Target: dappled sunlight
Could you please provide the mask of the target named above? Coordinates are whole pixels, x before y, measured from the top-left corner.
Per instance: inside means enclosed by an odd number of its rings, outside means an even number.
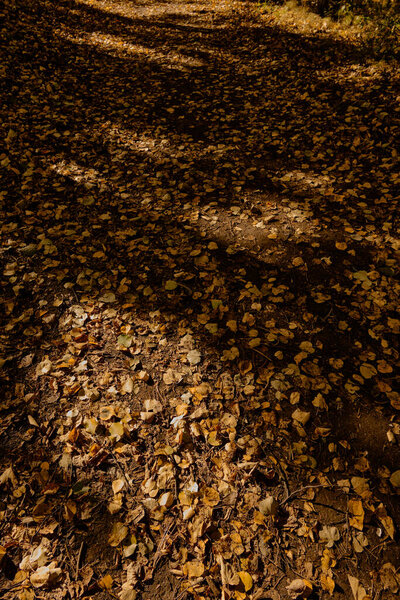
[[[396,537],[399,526],[400,398],[395,379],[399,359],[398,278],[398,151],[400,132],[395,67],[364,65],[356,43],[322,27],[317,18],[307,31],[282,18],[264,17],[257,3],[223,2],[16,0],[17,11],[6,5],[8,20],[0,58],[6,66],[8,93],[0,104],[2,140],[0,201],[2,328],[0,335],[1,402],[0,431],[3,453],[0,463],[0,559],[6,600],[61,597],[102,599],[107,595],[124,600],[197,600],[305,597],[351,598],[356,578],[360,597],[386,594],[387,570],[394,589],[400,561]]]
[[[197,2],[191,2],[184,0],[178,0],[172,3],[167,1],[163,2],[156,0],[147,1],[145,0],[131,0],[127,2],[119,0],[78,0],[77,4],[86,5],[90,7],[99,7],[103,10],[112,14],[130,18],[133,16],[151,18],[160,16],[164,19],[170,17],[175,17],[180,14],[183,16],[187,15],[194,16],[201,10],[204,11],[204,7]],[[235,3],[230,0],[210,0],[209,10],[219,11],[228,9]],[[151,27],[151,20],[149,24]]]
[[[90,168],[85,168],[73,161],[62,160],[62,159],[57,162],[50,165],[50,169],[59,175],[66,177],[68,177],[78,184],[83,183],[89,188],[97,184],[101,175],[96,169]]]
[[[148,61],[152,61],[181,70],[189,70],[193,67],[200,67],[205,64],[204,61],[169,50],[165,52],[161,52],[153,48],[133,43],[119,36],[97,32],[80,36],[59,32],[61,38],[74,43],[79,44],[91,45],[103,50],[105,52],[118,57],[130,57],[139,56]]]
[[[176,149],[172,146],[168,137],[160,138],[147,135],[143,132],[137,133],[131,129],[126,128],[121,125],[116,125],[107,122],[99,126],[99,135],[105,140],[118,144],[123,152],[124,148],[128,148],[142,153],[157,156],[165,154],[169,156],[177,156]]]

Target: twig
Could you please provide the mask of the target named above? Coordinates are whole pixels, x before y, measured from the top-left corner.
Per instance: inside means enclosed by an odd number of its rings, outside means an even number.
[[[326,487],[321,484],[316,484],[318,485],[310,485],[302,487],[289,494],[286,499],[283,500],[280,504],[281,506],[288,502],[288,500],[300,493],[308,489],[313,489],[317,488]]]
[[[282,575],[277,581],[271,589],[273,590],[277,588],[280,583],[285,577],[285,575]]]
[[[76,563],[75,578],[75,582],[78,578],[78,577],[80,566],[81,559],[84,546],[84,541],[82,541],[78,554],[77,560]]]
[[[252,348],[252,350],[265,358],[271,362],[271,358],[266,355],[262,352],[255,348]]]
[[[274,458],[276,462],[276,466],[281,476],[283,481],[282,482],[284,486],[285,490],[286,498],[282,503],[283,504],[291,494],[290,492],[290,488],[288,479],[282,467],[279,459],[271,448],[268,449],[270,453]],[[263,451],[265,456],[267,457],[267,453],[266,452],[262,446],[260,446],[261,450]]]
[[[0,598],[11,590],[15,588],[17,588],[23,585],[23,584],[27,579],[27,577],[26,576],[23,580],[19,581],[18,582],[11,585],[6,589],[2,591],[0,589]]]
[[[219,563],[220,569],[221,579],[222,589],[221,596],[221,600],[225,600],[226,598],[226,576],[225,567],[222,555],[218,555],[217,558],[217,562]]]
[[[158,544],[157,549],[154,555],[153,559],[153,563],[151,569],[151,577],[152,577],[155,569],[162,554],[164,543],[166,539],[168,534],[174,530],[176,526],[176,521],[175,523],[172,519],[169,524],[165,528],[161,538]]]
[[[308,501],[312,503],[314,505],[321,506],[330,509],[334,511],[345,515],[345,511],[342,510],[328,504],[322,503],[318,501],[310,500],[309,500],[306,498],[298,498],[298,500],[303,501]],[[340,523],[342,522],[341,520]]]

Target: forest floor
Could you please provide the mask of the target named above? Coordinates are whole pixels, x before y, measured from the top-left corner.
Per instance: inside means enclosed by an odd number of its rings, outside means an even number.
[[[326,598],[387,600],[398,597],[400,586],[400,467],[399,318],[400,71],[396,63],[372,61],[361,49],[355,31],[344,31],[315,16],[303,22],[246,3],[154,0],[7,0],[1,11],[0,62],[1,76],[1,269],[0,530],[0,597],[9,600],[107,599],[138,600]]]

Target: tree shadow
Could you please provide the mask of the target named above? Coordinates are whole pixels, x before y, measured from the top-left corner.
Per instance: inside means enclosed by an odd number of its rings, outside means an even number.
[[[276,481],[269,485],[261,473],[263,491],[308,481],[310,470],[327,471],[335,481],[358,471],[354,464],[367,457],[374,494],[387,502],[389,491],[376,472],[381,462],[394,471],[399,458],[398,447],[384,445],[392,416],[393,374],[383,372],[371,380],[359,376],[360,364],[378,359],[390,362],[396,359],[394,335],[387,323],[396,313],[395,245],[389,227],[381,229],[395,210],[396,160],[386,138],[398,139],[395,81],[363,64],[356,47],[324,36],[307,38],[261,23],[237,24],[232,32],[228,16],[217,17],[214,28],[187,24],[187,17],[170,13],[165,17],[130,17],[70,1],[57,4],[19,4],[7,31],[10,40],[7,80],[8,112],[2,126],[7,148],[3,234],[5,334],[4,465],[18,451],[15,468],[22,473],[47,459],[52,420],[77,406],[91,407],[84,383],[87,373],[75,374],[76,363],[87,362],[97,378],[88,387],[98,386],[105,400],[115,401],[105,377],[109,363],[126,375],[136,354],[117,345],[125,313],[141,355],[141,369],[152,377],[138,383],[138,393],[123,395],[133,412],[158,385],[166,401],[182,395],[202,380],[221,386],[221,370],[232,377],[239,409],[225,391],[216,401],[221,412],[239,410],[238,437],[261,440],[252,458],[262,460],[262,444],[275,455]],[[70,440],[75,463],[67,477],[54,461],[54,480],[67,489],[75,480],[92,479],[99,498],[105,501],[95,470],[97,461],[79,463],[79,443],[88,444],[83,429],[78,440]],[[165,368],[182,369],[179,342],[189,330],[204,360],[197,372],[183,369],[185,377],[171,388],[163,382]],[[313,412],[309,451],[301,450],[304,432],[292,416],[299,392],[302,410]],[[161,439],[131,439],[138,451],[151,452],[171,431],[167,416],[157,418]],[[79,329],[71,315],[71,304],[91,311],[90,335]],[[47,354],[63,375],[37,377],[36,366]],[[105,442],[104,478],[116,476],[118,467],[106,474],[115,457]],[[356,428],[355,422],[365,423],[369,412],[380,420],[376,430]],[[337,445],[338,462],[333,470],[329,444]],[[36,433],[26,416],[29,409],[39,425]],[[33,503],[42,482],[36,478],[30,499]],[[400,525],[398,505],[392,502],[391,514]],[[78,522],[65,518],[66,530]],[[79,429],[71,416],[68,427]],[[32,365],[22,361],[32,354]]]

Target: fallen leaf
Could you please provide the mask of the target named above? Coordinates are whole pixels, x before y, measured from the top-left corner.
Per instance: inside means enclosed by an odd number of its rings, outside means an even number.
[[[390,481],[394,488],[400,488],[400,470],[396,470],[398,471],[393,472],[391,476],[390,477]]]
[[[102,589],[109,591],[112,589],[113,581],[111,575],[107,574],[100,579],[98,583],[99,587]]]
[[[111,533],[108,539],[109,546],[115,547],[119,545],[126,537],[128,534],[128,527],[121,522],[117,522],[113,524]]]
[[[205,487],[202,493],[202,500],[205,505],[214,507],[215,506],[220,502],[220,496],[218,492],[218,491],[213,488],[209,487]]]
[[[290,597],[295,599],[299,599],[308,598],[311,594],[313,590],[312,584],[308,580],[299,578],[292,581],[286,588]]]
[[[275,516],[277,513],[279,506],[279,505],[276,499],[272,496],[269,496],[259,502],[258,504],[258,508],[261,513],[265,516]]]
[[[353,596],[355,600],[371,600],[370,596],[368,596],[364,588],[361,584],[359,580],[355,577],[348,575],[348,578]]]
[[[137,596],[137,593],[130,583],[124,583],[118,596],[119,600],[136,600]]]
[[[189,561],[184,564],[182,569],[184,574],[189,578],[195,578],[200,577],[203,575],[204,571],[204,565],[202,562],[193,560],[195,561]]]
[[[201,353],[197,350],[192,350],[188,352],[187,357],[188,362],[193,366],[199,364],[201,361]]]
[[[252,577],[248,572],[244,571],[238,571],[237,575],[238,575],[243,584],[245,591],[248,592],[253,586],[253,581]]]
[[[43,566],[38,568],[30,577],[31,584],[36,588],[53,588],[59,583],[62,576],[62,572],[61,568],[57,567],[55,562],[51,562],[48,566]]]
[[[320,530],[319,536],[321,540],[326,542],[326,547],[329,548],[333,547],[334,543],[340,539],[340,534],[338,530],[335,526],[324,526],[321,531]]]
[[[357,529],[362,530],[364,521],[364,511],[362,501],[357,499],[350,499],[348,502],[348,510],[352,516],[348,519],[351,526]]]

